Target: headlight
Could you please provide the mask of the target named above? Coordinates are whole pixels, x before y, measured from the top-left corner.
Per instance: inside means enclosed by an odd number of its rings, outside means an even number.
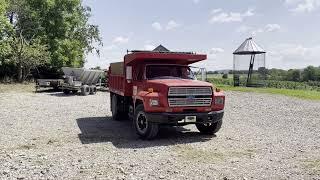
[[[159,100],[157,99],[150,99],[150,106],[159,106]]]
[[[224,104],[224,98],[222,97],[215,97],[215,104]]]

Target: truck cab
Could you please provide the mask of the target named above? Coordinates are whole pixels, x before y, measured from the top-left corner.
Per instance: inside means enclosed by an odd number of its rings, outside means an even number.
[[[191,124],[195,124],[200,132],[206,134],[214,134],[221,128],[224,111],[225,95],[210,83],[198,80],[189,66],[194,63],[208,59],[206,55],[187,52],[153,51],[132,51],[125,56],[123,62],[115,63],[110,64],[109,72],[109,86],[111,102],[110,103],[113,119],[117,120],[132,119],[136,132],[143,139],[153,139],[157,134],[161,125],[180,126]]]

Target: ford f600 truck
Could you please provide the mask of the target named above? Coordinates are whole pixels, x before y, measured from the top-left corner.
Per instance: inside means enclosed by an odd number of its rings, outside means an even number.
[[[195,124],[197,128],[201,133],[208,134],[214,134],[221,128],[224,111],[225,96],[210,83],[197,80],[189,65],[207,59],[207,55],[184,52],[159,51],[156,50],[152,51],[130,51],[124,58],[124,62],[112,63],[109,68],[109,86],[111,102],[110,104],[113,118],[115,120],[122,120],[128,118],[132,120],[136,131],[139,136],[144,139],[152,139],[157,135],[160,125],[182,126],[190,124]]]

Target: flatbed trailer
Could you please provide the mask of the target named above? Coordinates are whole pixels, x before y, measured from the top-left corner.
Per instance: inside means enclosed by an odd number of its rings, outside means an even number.
[[[36,91],[39,91],[39,89],[44,88],[53,88],[55,90],[60,90],[58,89],[62,86],[61,85],[64,81],[64,79],[37,79],[36,82],[36,86],[35,84]]]

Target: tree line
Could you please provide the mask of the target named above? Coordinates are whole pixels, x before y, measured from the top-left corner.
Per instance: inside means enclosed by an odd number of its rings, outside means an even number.
[[[313,66],[309,66],[303,69],[292,69],[286,70],[273,68],[271,69],[260,68],[254,72],[266,75],[266,79],[270,80],[283,81],[303,82],[316,81],[320,81],[320,66],[318,67]],[[208,74],[223,74],[223,78],[227,79],[228,78],[228,74],[233,74],[233,70],[229,70],[228,73],[216,71],[208,71]],[[244,75],[248,73],[248,71],[240,71],[242,72],[237,71],[237,74],[244,74]]]
[[[0,80],[15,80],[21,82],[27,79],[31,72],[40,71],[58,73],[62,66],[77,67],[83,67],[85,60],[86,53],[94,52],[99,54],[99,48],[102,44],[98,26],[89,23],[89,19],[91,15],[91,9],[82,5],[81,0],[0,0]]]

